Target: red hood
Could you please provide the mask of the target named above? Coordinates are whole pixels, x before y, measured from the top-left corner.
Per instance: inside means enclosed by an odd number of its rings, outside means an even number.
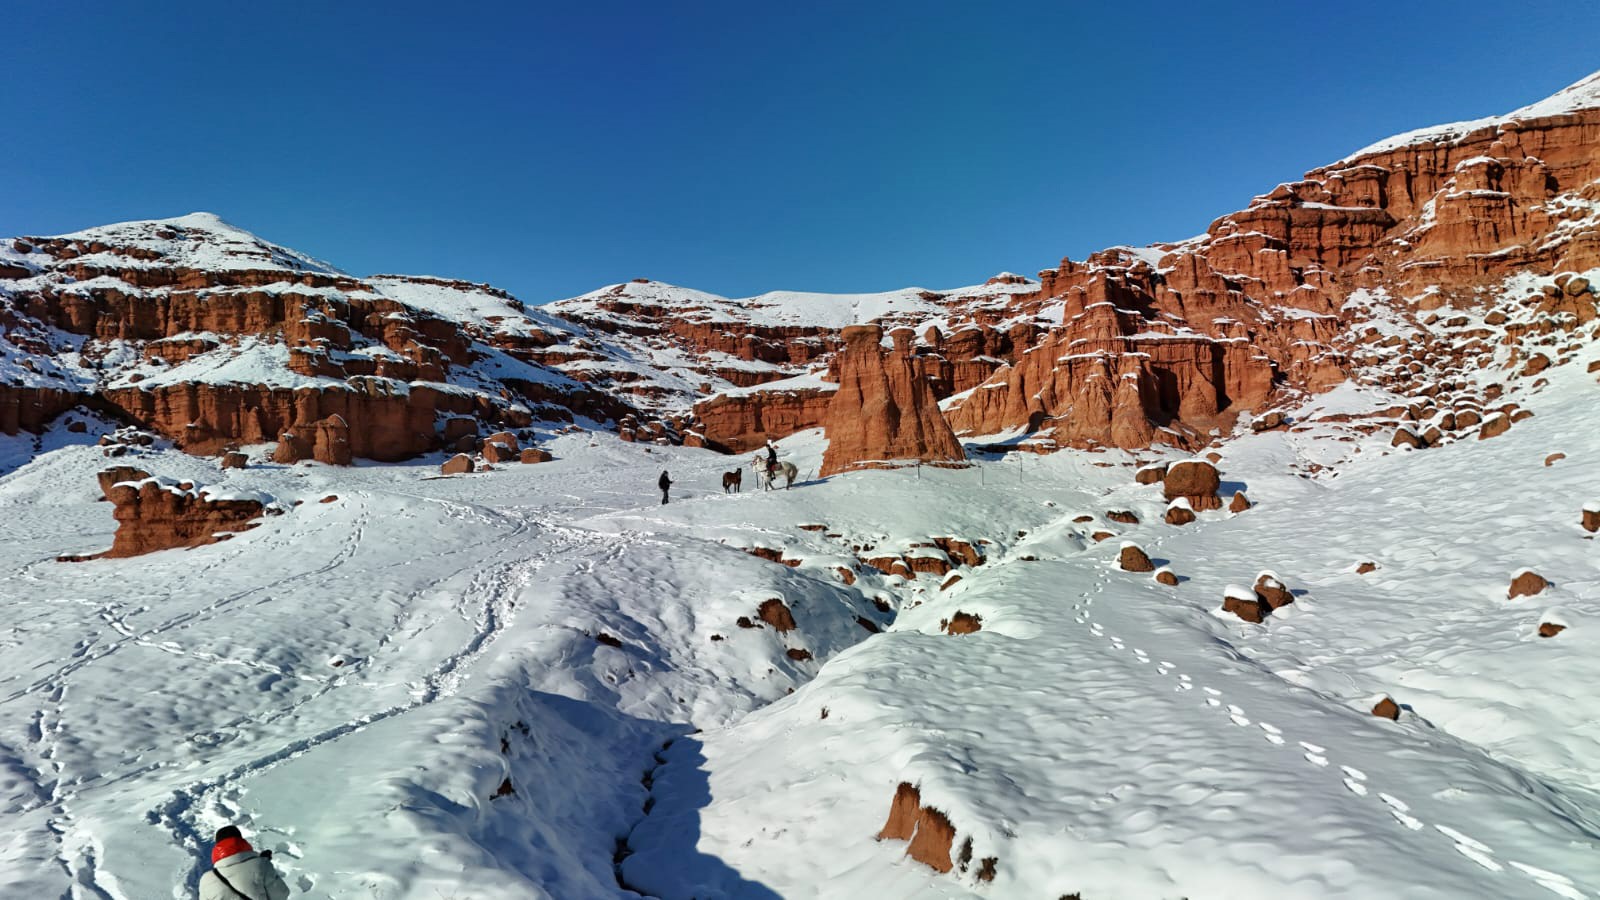
[[[225,858],[241,852],[252,851],[252,847],[247,841],[240,837],[230,837],[216,843],[213,849],[211,857],[213,865]]]

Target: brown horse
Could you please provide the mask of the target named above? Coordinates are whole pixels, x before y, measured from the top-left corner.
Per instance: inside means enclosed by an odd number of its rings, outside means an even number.
[[[736,469],[722,474],[722,486],[725,493],[729,493],[730,489],[734,492],[740,492],[742,479],[742,469]]]

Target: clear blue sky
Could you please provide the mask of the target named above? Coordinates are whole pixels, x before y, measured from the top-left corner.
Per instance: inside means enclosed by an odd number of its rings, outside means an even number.
[[[1273,186],[1394,131],[1507,111],[1551,93],[1599,67],[1600,4],[1563,2],[1117,3],[846,2],[288,3],[106,3],[32,4],[10,10],[0,69],[0,234],[43,234],[201,210],[359,274],[394,271],[489,280],[536,304],[641,276],[738,296],[771,289],[866,290],[967,285],[1003,269],[1028,273],[1106,246],[1186,237]]]

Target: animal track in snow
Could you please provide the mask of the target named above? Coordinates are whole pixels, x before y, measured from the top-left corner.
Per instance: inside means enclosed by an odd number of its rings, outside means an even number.
[[[1570,879],[1563,875],[1515,861],[1509,861],[1510,865],[1536,881],[1540,886],[1569,900],[1585,900],[1586,895],[1574,888]]]
[[[1325,767],[1329,765],[1328,759],[1322,755],[1310,752],[1303,755],[1306,760],[1319,767]]]
[[[1364,796],[1368,794],[1368,788],[1359,781],[1346,777],[1343,781],[1344,785],[1352,792],[1360,796]]]

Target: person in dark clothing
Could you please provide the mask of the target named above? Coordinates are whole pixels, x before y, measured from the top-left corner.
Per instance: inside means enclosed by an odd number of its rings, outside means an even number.
[[[767,458],[766,466],[767,468],[767,479],[770,484],[776,473],[778,462],[776,445],[772,441],[768,440],[766,444]]]
[[[662,505],[666,505],[668,501],[669,490],[672,482],[667,471],[663,470],[658,481],[658,486],[662,492]]]

